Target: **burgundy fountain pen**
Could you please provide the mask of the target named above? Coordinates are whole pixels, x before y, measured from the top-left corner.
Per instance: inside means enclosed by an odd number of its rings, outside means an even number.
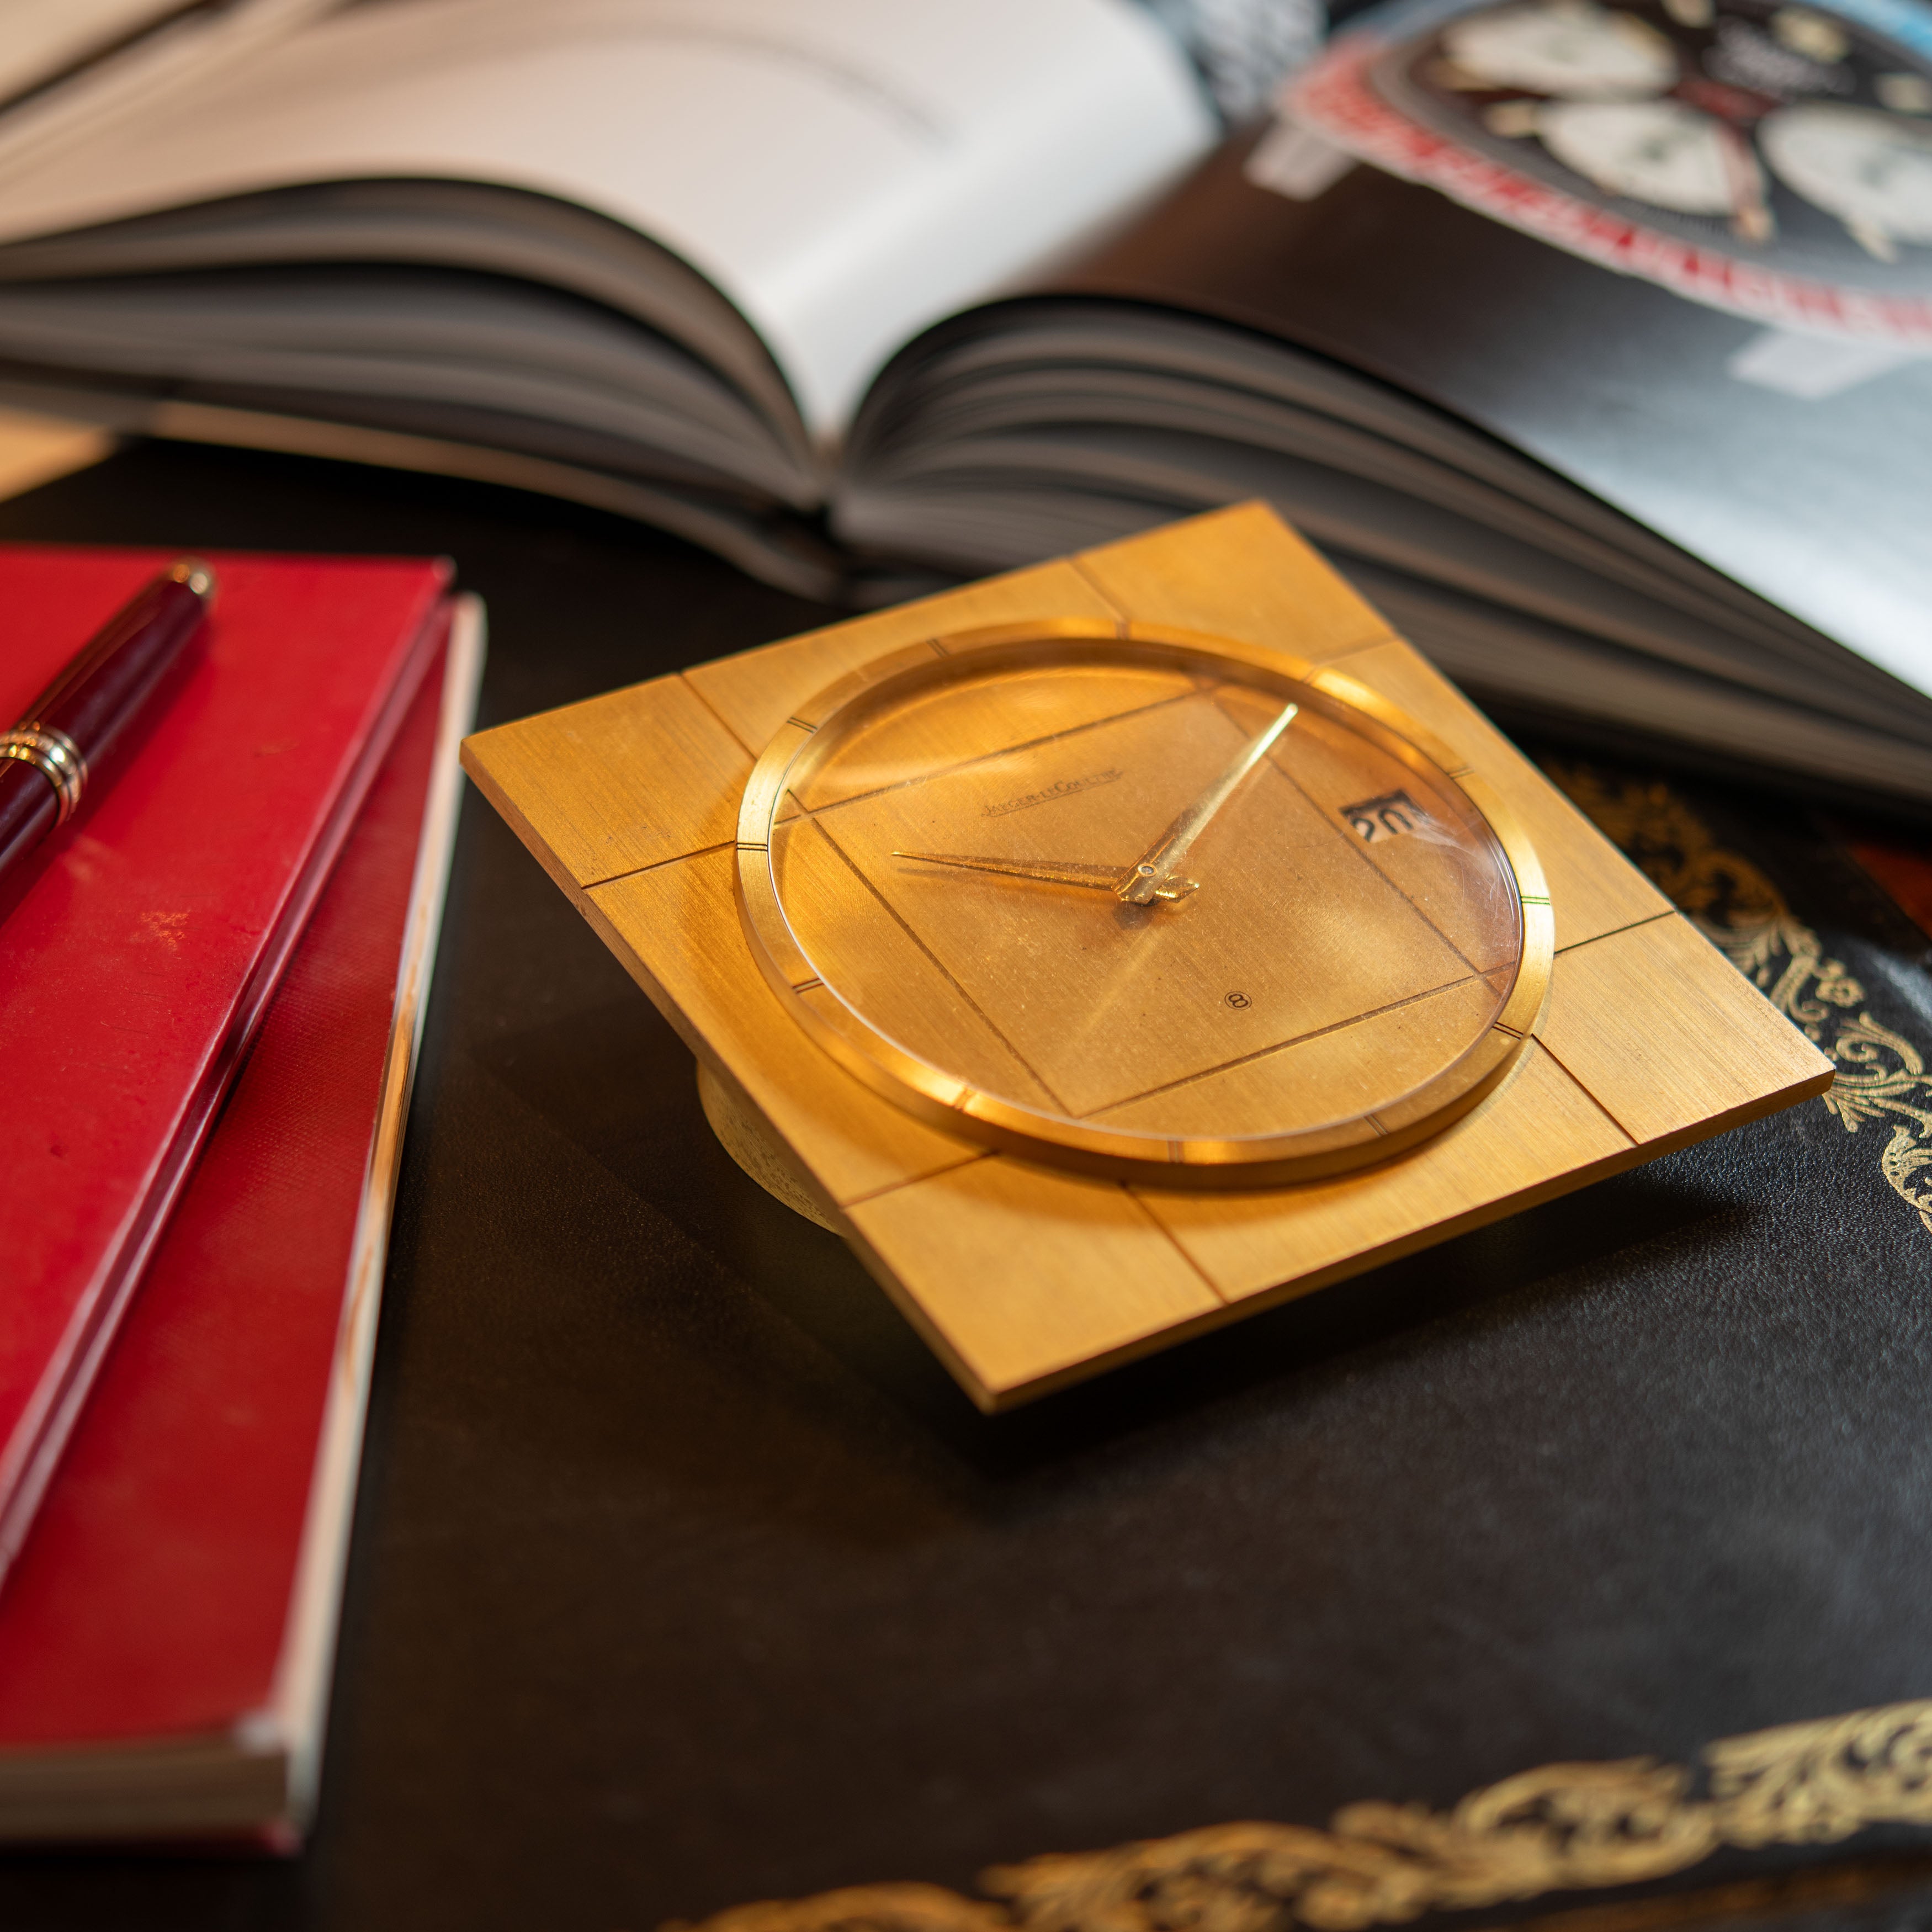
[[[20,723],[0,734],[0,877],[73,814],[90,784],[98,784],[128,728],[156,695],[169,670],[198,629],[213,600],[216,580],[209,566],[192,556],[176,561],[114,616],[62,670]]]

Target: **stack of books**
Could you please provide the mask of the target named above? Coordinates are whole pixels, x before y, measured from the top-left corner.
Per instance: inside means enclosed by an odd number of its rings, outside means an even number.
[[[33,1097],[0,1122],[0,1198],[9,1247],[0,1349],[0,1839],[248,1837],[292,1844],[313,1796],[396,1168],[459,799],[454,750],[472,715],[482,648],[480,607],[451,592],[446,563],[217,556],[218,602],[167,696],[68,819],[9,874],[0,938],[0,1016],[16,1092]],[[20,548],[0,550],[0,585],[13,640],[0,674],[0,710],[14,719],[104,622],[170,560],[141,553]]]

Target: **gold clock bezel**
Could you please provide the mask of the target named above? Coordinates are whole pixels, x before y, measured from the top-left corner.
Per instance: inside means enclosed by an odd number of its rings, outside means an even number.
[[[768,985],[819,1047],[876,1093],[926,1122],[1028,1159],[1162,1186],[1262,1187],[1346,1171],[1391,1157],[1439,1132],[1486,1098],[1516,1065],[1546,1008],[1553,957],[1554,925],[1544,873],[1527,832],[1500,794],[1424,728],[1354,678],[1274,648],[1170,626],[1057,617],[974,628],[889,652],[828,685],[772,735],[744,788],[736,827],[736,897],[745,937]],[[1185,671],[1238,665],[1244,682],[1288,697],[1310,691],[1350,715],[1346,722],[1420,776],[1462,796],[1490,835],[1518,897],[1522,940],[1514,983],[1485,1033],[1448,1065],[1391,1106],[1308,1130],[1229,1140],[1168,1138],[1105,1128],[1029,1109],[981,1092],[910,1054],[825,986],[836,1003],[836,1021],[802,998],[803,992],[825,984],[793,933],[772,868],[771,838],[788,790],[829,755],[848,729],[884,699],[958,678],[966,658],[974,671],[1078,659],[1090,646],[1130,662]]]

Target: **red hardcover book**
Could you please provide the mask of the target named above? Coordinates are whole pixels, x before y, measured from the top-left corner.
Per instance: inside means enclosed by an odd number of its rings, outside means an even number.
[[[215,558],[222,590],[202,646],[142,741],[36,855],[32,878],[0,927],[0,1024],[11,1089],[32,1102],[0,1111],[0,1222],[8,1234],[0,1298],[0,1571],[12,1559],[125,1304],[365,792],[448,624],[447,566],[428,562],[238,557]],[[0,662],[0,715],[13,720],[101,622],[170,560],[165,554],[24,548],[0,550],[0,608],[7,613],[8,647]]]
[[[470,723],[481,655],[479,612],[459,599],[446,662],[416,697],[266,1015],[252,1051],[174,1210],[0,1599],[0,1838],[250,1835],[287,1846],[300,1828],[314,1784],[396,1167],[459,798],[457,746]]]

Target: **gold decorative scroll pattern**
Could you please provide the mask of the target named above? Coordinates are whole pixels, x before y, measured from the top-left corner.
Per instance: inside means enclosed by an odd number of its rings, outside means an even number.
[[[1609,778],[1586,766],[1546,764],[1546,772],[1759,988],[1836,1064],[1837,1079],[1821,1102],[1854,1134],[1868,1122],[1891,1133],[1879,1156],[1882,1174],[1932,1233],[1932,1078],[1923,1050],[1862,1011],[1865,991],[1840,961],[1824,958],[1817,935],[1795,918],[1773,882],[1747,858],[1718,846],[1707,826],[1664,784]]]
[[[980,1898],[918,1882],[874,1884],[728,1909],[694,1932],[1288,1932],[1297,1926],[1340,1932],[1406,1922],[1429,1911],[1490,1906],[1560,1890],[1597,1889],[1664,1877],[1694,1865],[1717,1849],[1834,1843],[1874,1824],[1932,1824],[1932,1699],[1779,1727],[1718,1742],[1703,1751],[1705,1795],[1694,1769],[1651,1759],[1543,1766],[1470,1793],[1447,1811],[1372,1801],[1346,1806],[1326,1829],[1263,1822],[1219,1825],[1102,1851],[1042,1856],[982,1874]]]

